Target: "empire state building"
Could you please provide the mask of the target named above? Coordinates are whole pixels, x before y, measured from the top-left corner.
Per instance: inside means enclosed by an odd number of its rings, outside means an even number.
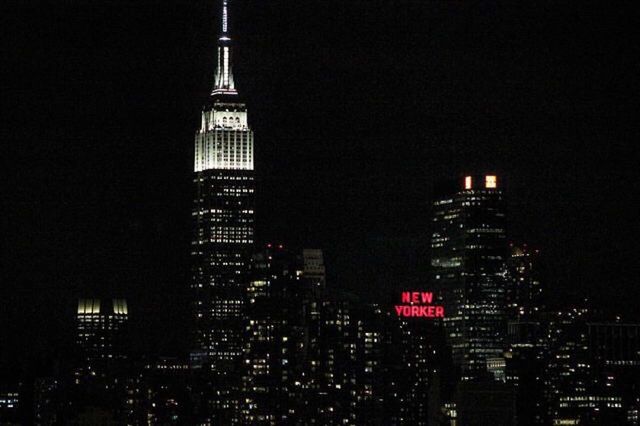
[[[192,271],[191,288],[195,329],[196,352],[202,361],[209,365],[221,383],[232,381],[239,364],[243,348],[242,332],[243,328],[243,298],[254,240],[254,215],[255,197],[253,133],[248,125],[246,105],[239,96],[235,86],[232,67],[232,46],[228,28],[228,0],[222,0],[221,30],[217,47],[217,65],[213,88],[202,110],[200,127],[195,136],[193,230],[191,245]]]

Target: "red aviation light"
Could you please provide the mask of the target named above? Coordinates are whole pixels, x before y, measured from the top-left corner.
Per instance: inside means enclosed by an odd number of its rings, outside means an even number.
[[[432,292],[414,292],[405,291],[401,293],[401,304],[394,306],[397,317],[409,317],[432,318],[444,318],[444,307],[440,305],[433,305],[434,298]]]

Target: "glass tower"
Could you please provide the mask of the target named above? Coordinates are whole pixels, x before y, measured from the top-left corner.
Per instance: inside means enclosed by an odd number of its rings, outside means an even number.
[[[431,264],[432,282],[445,308],[444,324],[454,363],[460,370],[462,380],[470,380],[482,377],[486,372],[486,359],[501,355],[504,348],[505,322],[505,294],[506,288],[505,265],[508,253],[505,229],[505,202],[501,185],[496,175],[481,176],[467,176],[461,181],[439,187],[433,207],[431,247]]]

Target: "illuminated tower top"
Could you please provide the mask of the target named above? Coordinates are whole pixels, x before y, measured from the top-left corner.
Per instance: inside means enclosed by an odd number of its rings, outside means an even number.
[[[200,128],[196,133],[195,146],[194,172],[216,169],[239,170],[253,170],[254,165],[253,156],[253,133],[248,125],[246,105],[240,98],[236,89],[232,71],[232,49],[229,34],[228,9],[230,0],[221,0],[222,5],[221,22],[221,33],[218,39],[218,58],[213,87],[209,98],[203,107]]]
[[[221,29],[220,35],[218,39],[218,48],[217,66],[214,81],[214,86],[211,95],[222,94],[237,95],[234,82],[232,68],[232,53],[231,40],[228,29],[228,0],[222,0]]]

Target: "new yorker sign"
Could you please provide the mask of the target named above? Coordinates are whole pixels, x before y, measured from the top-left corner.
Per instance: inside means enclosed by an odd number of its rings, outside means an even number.
[[[402,317],[442,318],[444,318],[444,307],[440,305],[433,305],[433,292],[407,292],[401,292],[401,304],[395,305],[395,309],[397,316]]]

